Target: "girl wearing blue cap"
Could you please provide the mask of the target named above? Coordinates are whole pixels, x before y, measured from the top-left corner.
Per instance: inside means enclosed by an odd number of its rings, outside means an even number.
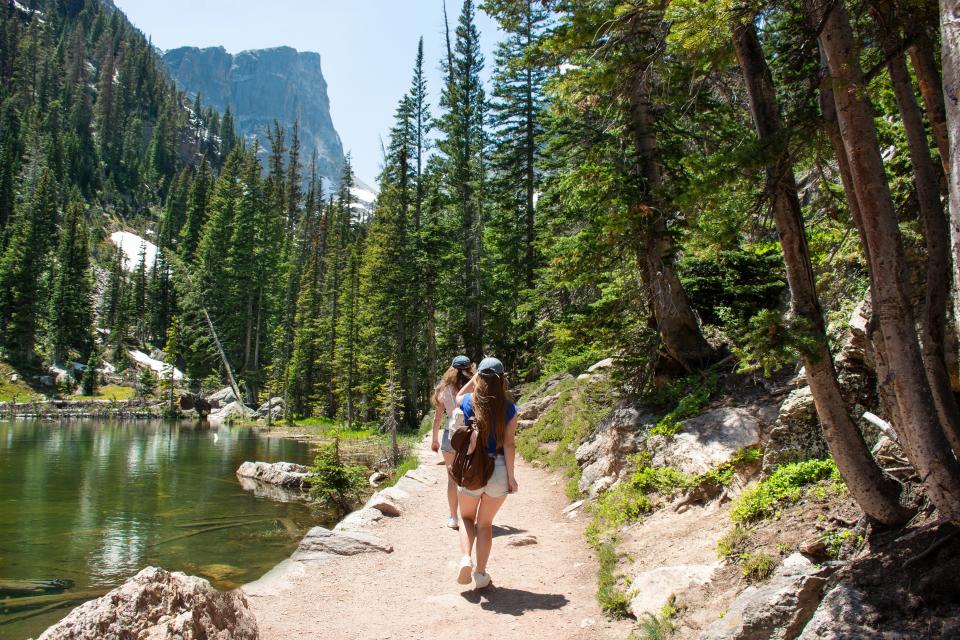
[[[473,364],[467,356],[459,355],[453,359],[450,366],[436,386],[432,398],[432,403],[436,409],[432,429],[432,442],[431,447],[434,452],[441,451],[448,470],[454,459],[454,451],[450,443],[451,429],[456,403],[456,397],[461,388],[470,381],[473,371]],[[458,529],[457,509],[458,503],[457,486],[448,472],[447,494],[449,513],[446,526],[453,529]],[[442,440],[438,440],[438,431],[444,415],[448,416],[443,428]]]
[[[477,446],[486,445],[487,455],[494,459],[494,471],[486,485],[478,490],[469,490],[464,487],[459,487],[459,505],[463,526],[460,532],[460,544],[463,555],[458,574],[458,584],[468,584],[472,576],[476,589],[487,587],[492,582],[486,568],[492,546],[493,519],[509,493],[517,493],[518,487],[514,471],[515,457],[515,437],[517,422],[517,409],[508,392],[502,363],[497,358],[485,358],[477,368],[477,374],[461,390],[456,399],[466,419],[475,419],[479,432]],[[476,542],[476,568],[470,555]]]

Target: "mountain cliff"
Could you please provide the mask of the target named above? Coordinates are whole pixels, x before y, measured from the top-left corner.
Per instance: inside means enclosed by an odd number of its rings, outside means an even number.
[[[291,126],[299,120],[302,162],[306,171],[313,153],[317,152],[317,169],[328,187],[337,183],[344,158],[342,144],[331,120],[326,82],[322,74],[320,54],[312,52],[300,52],[290,47],[243,51],[232,55],[221,47],[202,48],[182,47],[164,52],[163,58],[176,84],[191,95],[200,93],[202,102],[222,112],[229,106],[234,116],[238,133],[248,139],[256,137],[264,148],[270,147],[266,132],[276,118],[287,131],[286,141],[289,145]]]

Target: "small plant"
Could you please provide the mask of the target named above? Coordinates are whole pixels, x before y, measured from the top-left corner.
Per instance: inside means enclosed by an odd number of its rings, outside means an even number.
[[[774,568],[774,558],[768,554],[762,551],[757,551],[752,553],[745,553],[740,555],[740,559],[742,563],[741,572],[750,582],[757,582],[762,581],[769,577],[772,573]]]
[[[731,517],[734,522],[749,522],[772,516],[783,506],[796,502],[803,496],[805,487],[828,478],[833,480],[833,491],[842,492],[845,488],[835,463],[830,459],[823,460],[808,460],[784,465],[775,470],[771,476],[744,492],[737,500],[731,513]]]
[[[842,529],[842,530],[826,532],[823,535],[823,540],[830,558],[839,559],[843,553],[844,549],[848,547],[858,547],[863,541],[863,537],[856,534],[850,529]]]
[[[671,594],[666,603],[657,614],[647,613],[639,623],[635,631],[630,635],[630,640],[665,640],[673,635],[676,627],[672,620],[680,611],[676,603],[675,595]]]
[[[740,547],[749,537],[749,530],[741,524],[737,524],[718,540],[716,549],[718,557],[721,559],[731,558],[737,554]]]
[[[669,438],[677,434],[682,429],[682,420],[696,415],[716,389],[718,378],[717,373],[711,373],[704,378],[697,376],[691,376],[679,382],[688,389],[687,393],[677,400],[675,408],[668,413],[649,431],[649,435],[661,435]]]
[[[773,372],[788,364],[795,362],[802,356],[815,354],[819,341],[807,320],[797,316],[785,317],[777,309],[764,309],[751,317],[745,326],[737,326],[735,322],[731,327],[736,336],[735,343],[731,350],[740,361],[738,372],[744,373],[762,370],[765,377],[771,376]]]
[[[408,455],[400,459],[398,464],[390,473],[389,479],[383,483],[382,488],[392,486],[409,471],[417,468],[419,464],[419,458],[415,455]]]

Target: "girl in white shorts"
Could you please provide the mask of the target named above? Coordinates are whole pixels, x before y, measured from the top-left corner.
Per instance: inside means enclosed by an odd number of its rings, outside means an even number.
[[[486,454],[495,460],[493,473],[484,487],[474,490],[459,487],[459,505],[463,526],[460,532],[460,546],[463,554],[458,573],[458,584],[469,584],[472,578],[476,588],[483,588],[492,583],[486,568],[492,547],[493,519],[509,493],[517,493],[518,486],[514,472],[515,456],[515,437],[517,422],[517,408],[509,396],[503,365],[497,358],[485,358],[477,368],[477,374],[458,394],[457,399],[466,419],[474,418],[479,430],[477,446],[486,446]],[[476,565],[471,558],[476,543]]]
[[[435,408],[435,415],[432,428],[432,442],[431,447],[434,452],[441,451],[448,470],[453,461],[454,451],[450,443],[450,439],[456,406],[456,396],[462,387],[469,382],[473,373],[473,364],[467,356],[459,355],[454,358],[450,366],[436,386],[432,398],[432,402]],[[447,495],[449,515],[445,525],[453,529],[458,529],[457,509],[458,505],[457,486],[448,472]],[[443,422],[442,439],[438,439],[441,422]],[[446,420],[442,420],[445,414]]]

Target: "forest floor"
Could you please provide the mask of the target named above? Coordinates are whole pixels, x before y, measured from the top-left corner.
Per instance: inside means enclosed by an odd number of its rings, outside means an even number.
[[[627,638],[633,625],[627,621],[613,621],[604,616],[596,600],[598,562],[582,535],[586,517],[570,518],[562,513],[567,504],[562,476],[531,466],[517,456],[518,493],[509,497],[495,519],[494,544],[488,568],[494,585],[480,591],[455,582],[459,557],[458,532],[446,528],[445,468],[440,457],[429,450],[429,436],[415,448],[421,460],[417,473],[424,487],[401,502],[402,515],[372,524],[370,530],[393,546],[393,553],[370,553],[304,563],[304,571],[281,572],[244,587],[259,623],[263,640],[290,640],[325,637],[357,639],[378,638],[449,638],[453,633],[461,640],[477,638]]]

